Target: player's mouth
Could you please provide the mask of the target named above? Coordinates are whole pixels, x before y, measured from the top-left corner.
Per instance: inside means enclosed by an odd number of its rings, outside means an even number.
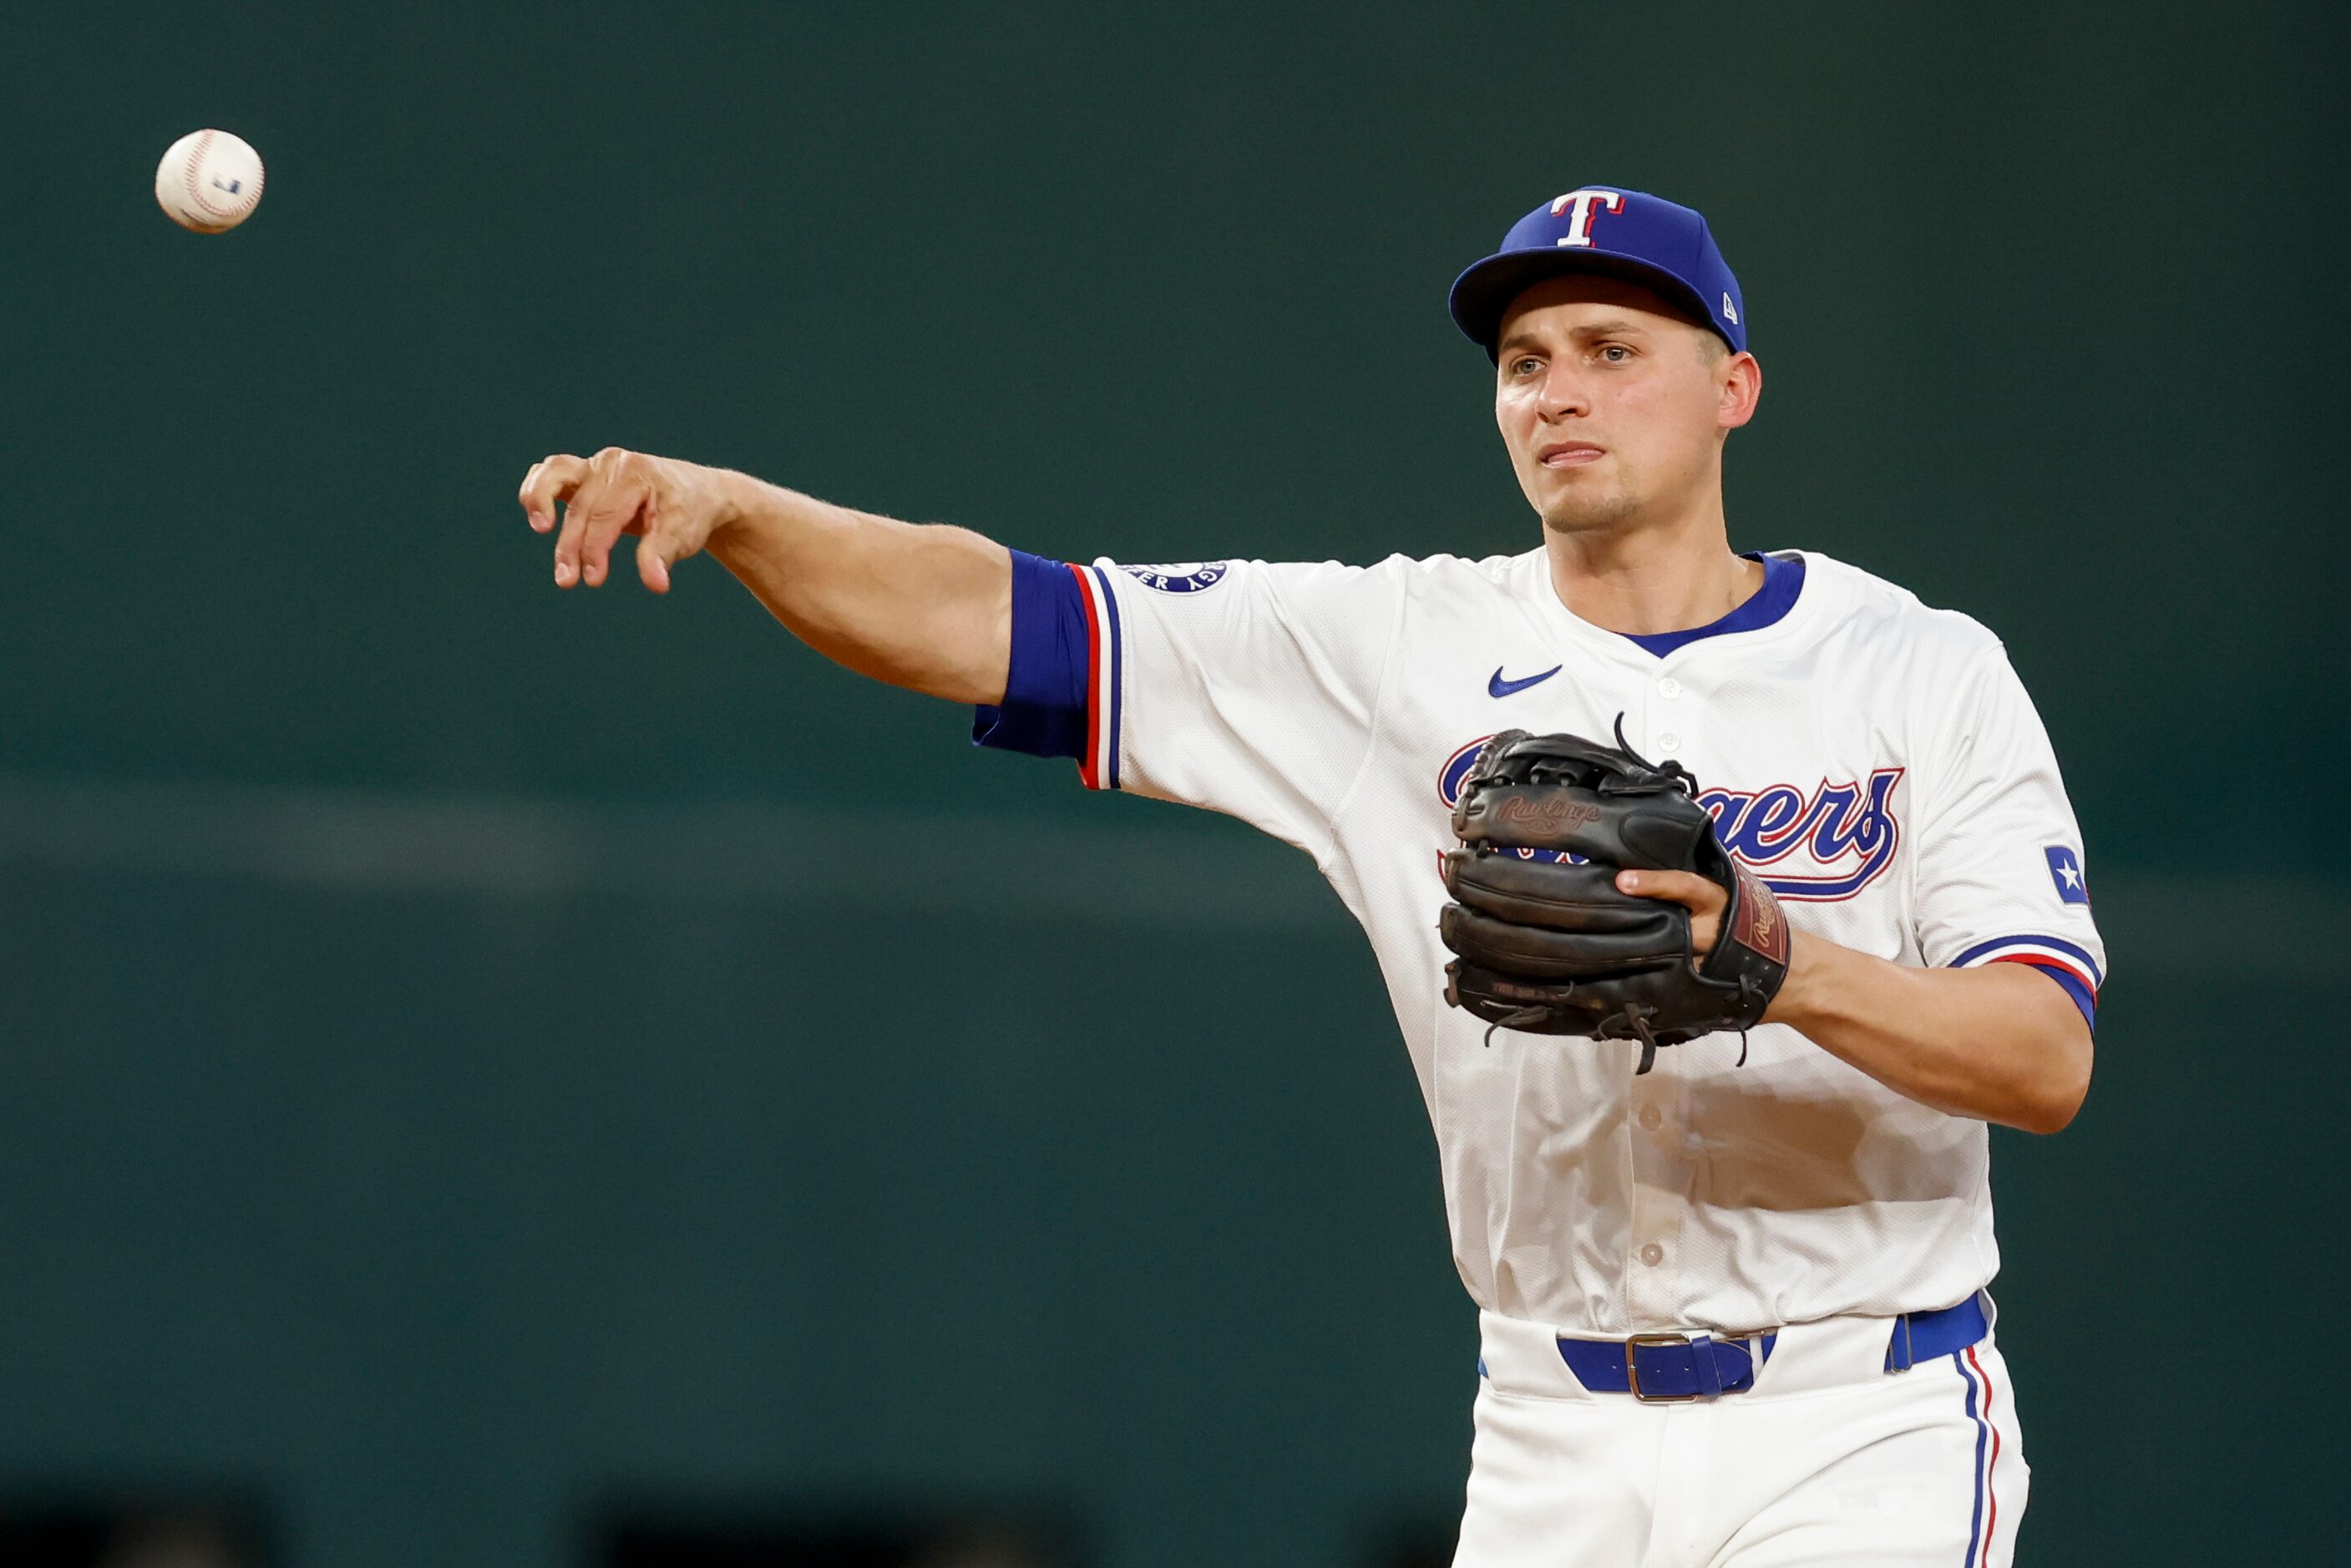
[[[1540,465],[1549,469],[1563,469],[1583,465],[1598,460],[1604,453],[1603,449],[1589,442],[1558,442],[1547,444],[1538,449],[1537,457]]]

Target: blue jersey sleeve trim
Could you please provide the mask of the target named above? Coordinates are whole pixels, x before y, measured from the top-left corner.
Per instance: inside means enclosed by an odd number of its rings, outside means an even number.
[[[2028,956],[2019,955],[2011,961],[2031,967],[2049,977],[2061,986],[2081,1012],[2095,1034],[2096,1004],[2095,995],[2077,975],[2051,962],[2035,961]]]
[[[1710,637],[1761,629],[1782,619],[1797,602],[1805,578],[1805,563],[1801,556],[1750,555],[1747,558],[1758,560],[1764,568],[1764,583],[1749,599],[1718,620],[1698,628],[1656,634],[1623,634],[1647,651],[1661,658],[1690,643]]]
[[[1016,550],[1011,553],[1012,571],[1010,649],[1006,696],[1000,704],[976,707],[972,732],[973,744],[1041,756],[1082,760],[1088,744],[1088,683],[1090,651],[1087,613],[1078,582],[1066,564]]]

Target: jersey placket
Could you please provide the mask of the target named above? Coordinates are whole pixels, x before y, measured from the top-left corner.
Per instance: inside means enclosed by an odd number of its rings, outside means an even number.
[[[1688,1122],[1688,1086],[1683,1065],[1687,1047],[1661,1053],[1652,1072],[1632,1078],[1628,1119],[1633,1184],[1627,1256],[1625,1267],[1626,1309],[1633,1327],[1639,1332],[1681,1330],[1683,1236],[1694,1172]]]
[[[1696,742],[1695,731],[1698,718],[1693,698],[1677,676],[1662,672],[1649,680],[1644,696],[1644,728],[1651,759],[1660,763],[1670,758],[1679,759]],[[1668,659],[1664,668],[1671,669],[1673,661]]]
[[[1634,1194],[1626,1271],[1628,1311],[1636,1328],[1667,1330],[1681,1328],[1683,1237],[1694,1173],[1688,1121],[1687,1051],[1686,1047],[1661,1052],[1651,1072],[1632,1079],[1629,1124],[1633,1147]],[[1640,707],[1637,749],[1656,761],[1683,754],[1695,740],[1696,702],[1678,678],[1663,671],[1677,661],[1669,659],[1648,673]]]

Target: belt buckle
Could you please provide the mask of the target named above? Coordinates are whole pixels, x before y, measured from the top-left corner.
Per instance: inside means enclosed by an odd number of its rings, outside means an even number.
[[[1689,1335],[1680,1334],[1636,1334],[1625,1342],[1625,1365],[1629,1391],[1637,1402],[1668,1404],[1698,1401],[1701,1396],[1695,1391],[1683,1395],[1654,1395],[1644,1392],[1639,1382],[1636,1361],[1636,1348],[1645,1345],[1687,1345],[1692,1343]]]

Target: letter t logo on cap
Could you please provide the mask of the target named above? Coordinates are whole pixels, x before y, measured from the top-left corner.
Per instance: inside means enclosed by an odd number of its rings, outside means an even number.
[[[1551,215],[1557,217],[1573,207],[1573,216],[1567,233],[1554,243],[1557,247],[1588,247],[1593,244],[1590,231],[1595,202],[1603,205],[1607,212],[1614,213],[1622,212],[1624,198],[1620,192],[1597,190],[1580,190],[1558,196],[1551,205]]]

